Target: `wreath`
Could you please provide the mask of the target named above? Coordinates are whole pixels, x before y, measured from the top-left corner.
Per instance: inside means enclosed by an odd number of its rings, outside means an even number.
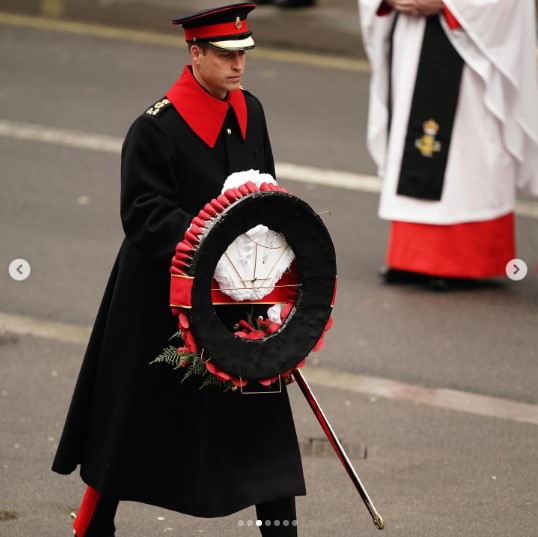
[[[202,386],[217,384],[226,389],[242,387],[254,381],[266,387],[303,365],[309,352],[322,350],[325,332],[332,326],[331,314],[336,285],[336,265],[334,248],[328,232],[320,217],[306,203],[276,184],[271,176],[252,170],[233,174],[227,179],[221,195],[207,203],[195,218],[176,248],[171,267],[171,288],[170,299],[172,311],[178,318],[179,332],[172,337],[181,337],[185,345],[177,347],[172,344],[152,362],[166,362],[177,368],[187,368],[183,380],[196,373],[206,377]],[[243,319],[230,331],[221,321],[214,307],[216,305],[269,304],[266,316]]]

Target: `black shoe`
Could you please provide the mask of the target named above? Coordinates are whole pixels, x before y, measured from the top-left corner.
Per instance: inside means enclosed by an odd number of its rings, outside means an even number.
[[[379,271],[379,274],[386,284],[413,284],[428,283],[429,277],[425,275],[413,272],[395,269],[388,266],[382,266]]]
[[[429,282],[429,285],[431,289],[442,292],[444,291],[448,291],[455,288],[456,286],[454,279],[449,279],[441,277],[432,277]]]
[[[291,8],[298,7],[307,7],[315,5],[315,0],[273,0],[273,3],[279,7]]]
[[[498,288],[500,284],[494,281],[486,279],[477,279],[448,277],[431,277],[429,281],[429,286],[432,290],[444,292],[447,291],[474,291],[484,289]]]

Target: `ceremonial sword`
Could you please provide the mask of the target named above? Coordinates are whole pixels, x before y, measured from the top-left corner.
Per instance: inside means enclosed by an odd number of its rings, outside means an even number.
[[[373,520],[374,525],[381,531],[385,528],[384,520],[374,506],[361,481],[330,424],[315,397],[309,385],[299,369],[295,369],[292,374],[303,394],[307,400],[318,420],[328,439],[366,506]]]

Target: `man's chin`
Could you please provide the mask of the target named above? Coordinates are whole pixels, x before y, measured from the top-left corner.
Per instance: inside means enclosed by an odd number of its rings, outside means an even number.
[[[226,85],[228,86],[227,89],[228,91],[232,91],[240,88],[241,86],[241,79],[240,79],[236,81],[231,81]]]

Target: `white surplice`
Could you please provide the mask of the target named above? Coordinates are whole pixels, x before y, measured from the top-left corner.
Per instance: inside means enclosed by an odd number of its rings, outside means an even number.
[[[362,36],[372,68],[368,130],[368,147],[383,183],[379,212],[380,217],[388,220],[445,225],[490,220],[514,211],[517,188],[538,195],[538,98],[535,13],[534,0],[445,0],[444,4],[462,25],[457,29],[448,29],[444,15],[440,15],[442,26],[454,47],[465,61],[441,200],[435,201],[414,199],[396,194],[405,139],[425,25],[425,18],[399,15],[393,38],[392,61],[392,90],[393,102],[390,137],[387,141],[388,108],[387,103],[389,68],[390,32],[395,14],[377,16],[380,0],[359,0]]]

